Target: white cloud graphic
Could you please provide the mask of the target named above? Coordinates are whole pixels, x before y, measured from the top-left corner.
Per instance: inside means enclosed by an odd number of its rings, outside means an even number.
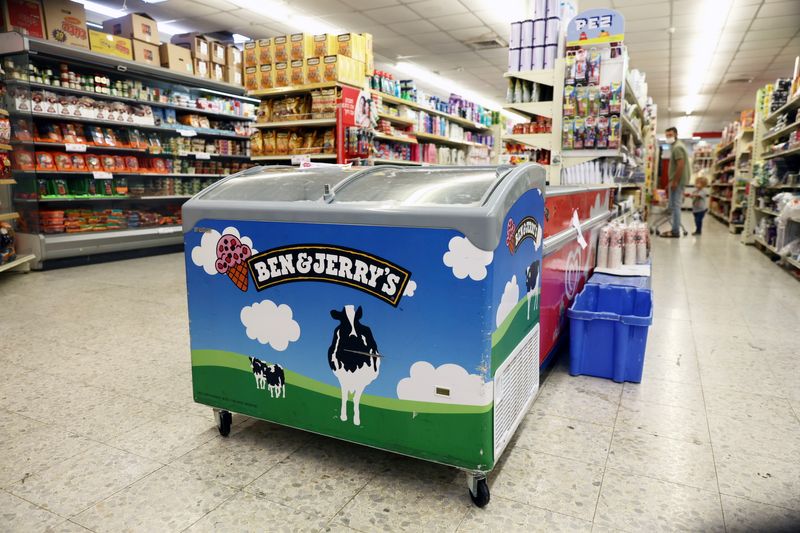
[[[270,300],[264,300],[259,303],[255,303],[251,306],[245,306],[240,313],[241,322],[245,327],[248,338],[256,340],[262,344],[271,345],[276,351],[284,351],[290,342],[298,341],[300,334],[300,325],[292,318],[293,313],[291,308],[285,304],[277,305]]]
[[[241,235],[236,227],[226,227],[222,233],[215,230],[211,230],[203,234],[200,245],[193,248],[191,254],[191,259],[196,266],[202,267],[207,274],[212,275],[218,274],[215,265],[217,258],[216,246],[222,234],[230,234],[236,236],[244,244],[250,247],[252,251],[252,256],[259,252],[253,248],[252,238]]]
[[[449,242],[449,250],[443,255],[443,261],[445,265],[452,268],[454,276],[459,279],[463,279],[468,276],[475,281],[483,280],[487,274],[486,266],[492,262],[493,258],[493,252],[481,250],[472,244],[467,238],[455,236]]]
[[[506,283],[496,314],[496,324],[498,328],[503,323],[520,299],[519,288],[515,274],[510,281]]]
[[[608,199],[608,191],[604,192],[598,192],[595,199],[594,205],[590,209],[590,213],[589,218],[594,218],[594,217],[607,211]]]
[[[459,365],[447,364],[434,368],[432,364],[425,361],[418,361],[411,366],[410,377],[402,379],[397,386],[397,395],[399,399],[417,401],[465,405],[486,405],[492,402],[493,387],[491,382],[485,383],[479,375],[469,373]]]
[[[417,283],[410,279],[406,286],[404,291],[403,296],[409,297],[413,297],[417,288]]]

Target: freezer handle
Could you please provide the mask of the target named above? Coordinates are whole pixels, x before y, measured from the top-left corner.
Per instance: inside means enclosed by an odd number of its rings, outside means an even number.
[[[576,239],[576,234],[574,226],[546,239],[545,238],[543,255],[546,256],[558,250],[568,243]],[[604,223],[613,216],[613,212],[608,211],[581,223],[581,231],[589,230]]]

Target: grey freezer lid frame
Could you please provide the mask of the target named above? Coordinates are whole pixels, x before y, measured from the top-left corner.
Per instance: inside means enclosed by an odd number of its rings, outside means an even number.
[[[495,180],[478,206],[465,206],[453,207],[445,205],[404,206],[386,205],[376,202],[337,203],[335,198],[329,203],[322,200],[322,189],[318,200],[298,202],[259,202],[244,200],[202,200],[206,193],[241,174],[234,175],[213,185],[186,202],[183,207],[183,227],[185,232],[193,231],[194,226],[202,219],[217,219],[247,221],[272,221],[279,222],[451,229],[461,232],[478,248],[488,251],[496,250],[502,237],[505,216],[515,202],[528,190],[538,189],[544,197],[546,172],[539,164],[530,164],[510,167]],[[405,173],[457,170],[464,173],[502,168],[491,166],[471,167],[456,166],[452,167],[391,167]],[[333,188],[333,192],[372,172],[385,171],[389,166],[383,166],[359,171],[339,181]],[[304,169],[297,172],[304,172],[315,169]]]

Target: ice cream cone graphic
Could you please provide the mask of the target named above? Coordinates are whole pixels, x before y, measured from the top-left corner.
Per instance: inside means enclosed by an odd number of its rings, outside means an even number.
[[[248,288],[248,271],[245,262],[252,254],[251,248],[247,245],[242,243],[237,236],[229,234],[223,234],[218,241],[216,249],[217,253],[216,270],[222,274],[226,274],[229,278],[241,291],[246,292]]]

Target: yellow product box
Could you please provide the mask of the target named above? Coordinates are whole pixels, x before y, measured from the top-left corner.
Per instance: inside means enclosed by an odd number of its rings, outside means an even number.
[[[226,48],[224,44],[217,42],[213,41],[209,43],[210,47],[210,58],[213,63],[225,66],[226,62]]]
[[[256,61],[258,65],[261,65],[273,63],[273,44],[272,39],[261,39],[257,41],[257,48]]]
[[[320,58],[329,55],[334,55],[337,49],[336,42],[336,35],[330,34],[319,34],[313,36],[312,43],[312,49],[311,54],[307,57],[315,57]]]
[[[311,56],[312,54],[312,47],[313,37],[310,35],[302,33],[290,35],[289,47],[290,45],[289,56],[289,60],[292,61],[298,60],[302,61]]]
[[[291,86],[301,86],[305,84],[305,62],[302,60],[295,60],[290,63],[290,73],[289,78]]]
[[[210,73],[209,62],[197,59],[194,59],[194,72],[195,76],[206,79],[210,78]]]
[[[244,72],[244,86],[247,91],[254,91],[259,89],[259,72],[257,67],[253,66],[251,67],[245,67]]]
[[[161,44],[156,20],[144,13],[130,13],[130,14],[114,19],[107,20],[103,22],[103,30],[112,34],[142,41],[157,45]]]
[[[243,79],[242,68],[241,63],[240,65],[228,66],[224,67],[224,81],[239,86],[243,85]]]
[[[273,38],[272,47],[272,55],[273,63],[284,63],[289,61],[289,51],[288,36],[281,36]]]
[[[360,34],[350,33],[337,35],[337,45],[336,54],[349,57],[363,62],[365,60],[364,45],[365,38]]]
[[[161,66],[180,73],[193,75],[194,71],[193,61],[190,50],[171,43],[163,43],[159,48],[160,52]]]
[[[374,74],[374,67],[373,44],[373,38],[372,34],[368,33],[363,33],[362,36],[364,44],[365,61],[365,72],[366,76],[370,76]]]
[[[306,60],[305,77],[305,84],[316,84],[322,82],[322,59],[319,57],[313,57]]]
[[[233,45],[227,45],[225,49],[226,49],[226,59],[225,64],[230,67],[233,66],[237,66],[241,67],[243,62],[243,55],[241,50],[237,46]]]
[[[129,60],[133,60],[133,52],[131,39],[93,30],[88,30],[90,46],[91,50],[102,54],[114,56]]]
[[[322,82],[341,82],[356,86],[361,86],[364,84],[365,72],[365,67],[364,63],[349,57],[340,55],[331,55],[323,58],[323,67]]]
[[[259,64],[257,60],[258,54],[257,41],[251,41],[244,44],[243,49],[243,62],[245,68],[255,67]]]
[[[156,45],[134,39],[132,40],[133,50],[133,57],[134,61],[157,66],[161,66],[160,47]]]
[[[289,66],[287,62],[283,62],[273,64],[273,87],[277,88],[280,87],[285,87],[289,86]]]
[[[261,65],[258,70],[258,89],[270,89],[274,87],[274,72],[273,65],[269,64]]]
[[[70,45],[89,49],[89,44],[84,5],[67,0],[48,0],[43,3],[46,29],[47,33],[47,39]]]

